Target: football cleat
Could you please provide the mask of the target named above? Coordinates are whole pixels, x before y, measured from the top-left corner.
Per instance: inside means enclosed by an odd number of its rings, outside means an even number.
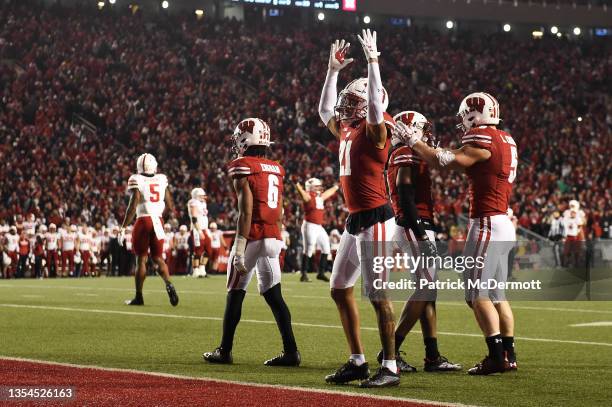
[[[220,347],[211,352],[207,352],[203,354],[203,359],[208,362],[212,363],[221,364],[232,364],[233,360],[231,352],[227,352]]]
[[[302,274],[300,278],[300,282],[311,282],[310,278],[305,274]]]
[[[135,298],[131,300],[127,300],[123,303],[125,303],[125,305],[136,306],[140,306],[144,305],[144,300],[141,298],[135,297],[137,298]]]
[[[364,363],[358,367],[353,360],[350,360],[342,366],[334,373],[326,376],[324,380],[328,383],[339,384],[344,384],[356,380],[363,380],[368,378],[370,373],[368,363]]]
[[[424,361],[424,370],[427,372],[439,372],[458,371],[462,371],[462,365],[449,362],[447,358],[443,356],[438,356],[437,358],[432,360],[425,358]]]
[[[323,273],[318,273],[316,277],[317,279],[325,282],[329,282],[329,278]]]
[[[508,356],[508,352],[504,352],[504,355],[505,361],[507,364],[506,372],[507,371],[517,371],[518,369],[516,358],[513,359],[515,360],[510,360]]]
[[[301,356],[298,350],[292,353],[288,353],[282,352],[279,355],[264,362],[264,365],[269,366],[293,366],[298,367],[301,362]]]
[[[488,356],[486,356],[481,362],[477,364],[472,368],[468,370],[468,375],[488,375],[498,373],[502,373],[508,370],[509,363],[505,360],[501,361],[496,361]]]
[[[360,383],[360,387],[364,388],[387,387],[395,386],[399,385],[400,381],[400,377],[399,373],[395,373],[385,367],[380,367],[373,376],[365,380]]]
[[[173,284],[170,283],[166,285],[166,290],[168,294],[170,302],[172,306],[177,306],[179,302],[179,299]]]
[[[399,351],[396,355],[396,363],[398,368],[401,373],[413,373],[417,372],[417,368],[411,365],[404,360],[401,355],[405,355],[405,352],[401,351]],[[382,364],[383,356],[383,352],[382,350],[378,353],[377,357],[377,361]]]

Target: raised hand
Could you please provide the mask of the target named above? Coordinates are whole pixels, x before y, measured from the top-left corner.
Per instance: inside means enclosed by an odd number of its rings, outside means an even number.
[[[338,72],[353,62],[353,58],[346,58],[346,55],[349,49],[350,44],[344,40],[336,40],[331,46],[329,64],[329,68],[330,70]]]
[[[358,34],[358,38],[362,46],[367,60],[370,62],[377,59],[380,55],[377,49],[377,35],[376,31],[371,32],[369,28],[366,30],[362,30],[362,34],[360,37]]]

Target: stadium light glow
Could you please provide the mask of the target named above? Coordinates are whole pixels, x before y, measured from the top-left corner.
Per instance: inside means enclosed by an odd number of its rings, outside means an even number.
[[[578,122],[582,122],[583,118],[582,120],[582,117],[578,116],[580,117],[577,118]]]
[[[541,38],[543,36],[543,32],[538,30],[534,31],[532,33],[533,38]]]
[[[116,0],[109,0],[109,2],[112,6],[113,5],[116,3]]]
[[[510,32],[511,30],[511,25],[509,24],[504,24],[503,27],[504,32]]]
[[[204,11],[201,9],[196,9],[195,12],[196,16],[201,17],[204,15]]]
[[[371,20],[370,16],[366,15],[365,17],[364,15],[363,21],[365,24],[369,24],[371,21]]]
[[[450,20],[449,19],[446,23],[446,28],[448,29],[452,29],[454,26],[454,22]]]
[[[580,27],[574,27],[573,31],[574,35],[579,36],[581,34],[581,30]]]
[[[317,18],[319,21],[323,21],[325,18],[325,14],[323,12],[319,12],[321,13],[318,13]]]
[[[163,9],[167,9],[169,6],[169,2],[165,0],[163,1],[162,1],[161,5]]]
[[[98,8],[101,9],[105,6],[105,2],[101,1],[100,0],[97,4]]]
[[[562,33],[560,32],[559,32],[556,34],[558,38],[561,38],[562,37]]]
[[[558,34],[559,32],[559,30],[557,26],[553,26],[550,28],[550,32],[554,35]]]

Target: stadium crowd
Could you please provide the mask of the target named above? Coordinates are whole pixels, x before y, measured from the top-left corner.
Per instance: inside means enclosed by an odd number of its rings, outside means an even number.
[[[209,193],[209,213],[223,230],[233,229],[233,196],[223,167],[231,158],[229,136],[240,119],[251,116],[267,119],[273,132],[275,158],[281,159],[287,171],[285,207],[286,227],[296,244],[303,211],[293,184],[317,175],[329,187],[337,182],[337,144],[320,123],[316,108],[326,68],[327,55],[334,33],[356,31],[322,24],[314,31],[281,19],[272,22],[195,19],[190,16],[144,16],[139,13],[55,8],[45,9],[28,2],[14,2],[0,9],[0,217],[8,226],[31,213],[44,224],[88,224],[100,232],[102,225],[111,229],[122,217],[127,206],[126,181],[135,168],[135,158],[145,150],[156,155],[162,172],[168,175],[178,211],[168,216],[173,229],[188,221],[186,205],[192,187],[201,186]],[[454,115],[460,99],[471,90],[491,91],[501,103],[503,123],[518,143],[520,160],[512,207],[521,226],[546,236],[553,212],[566,210],[569,199],[578,199],[586,211],[589,238],[612,236],[611,165],[608,156],[611,147],[612,105],[610,82],[612,63],[609,41],[593,39],[588,48],[567,39],[525,40],[509,35],[462,32],[443,33],[419,27],[380,27],[383,81],[390,95],[390,113],[411,109],[422,111],[434,124],[436,135],[443,145],[457,145]],[[452,239],[461,234],[457,219],[467,208],[465,179],[457,174],[435,172],[433,193],[436,204],[440,240]],[[341,229],[347,214],[340,194],[326,202],[327,229]],[[356,61],[340,83],[366,74],[360,52],[353,51]]]

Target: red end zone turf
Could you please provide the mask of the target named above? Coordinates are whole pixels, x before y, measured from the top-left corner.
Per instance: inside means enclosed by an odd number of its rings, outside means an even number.
[[[17,404],[22,405],[61,405],[70,404],[92,406],[102,405],[125,406],[242,406],[289,406],[293,407],[336,406],[380,406],[382,401],[386,407],[402,406],[406,407],[429,406],[433,404],[388,398],[369,397],[328,391],[304,390],[271,386],[253,385],[202,379],[183,378],[142,372],[102,369],[10,359],[0,359],[0,385],[8,387],[35,386],[41,388],[46,386],[71,387],[75,389],[76,397],[70,401],[48,400],[35,403],[29,401]]]

